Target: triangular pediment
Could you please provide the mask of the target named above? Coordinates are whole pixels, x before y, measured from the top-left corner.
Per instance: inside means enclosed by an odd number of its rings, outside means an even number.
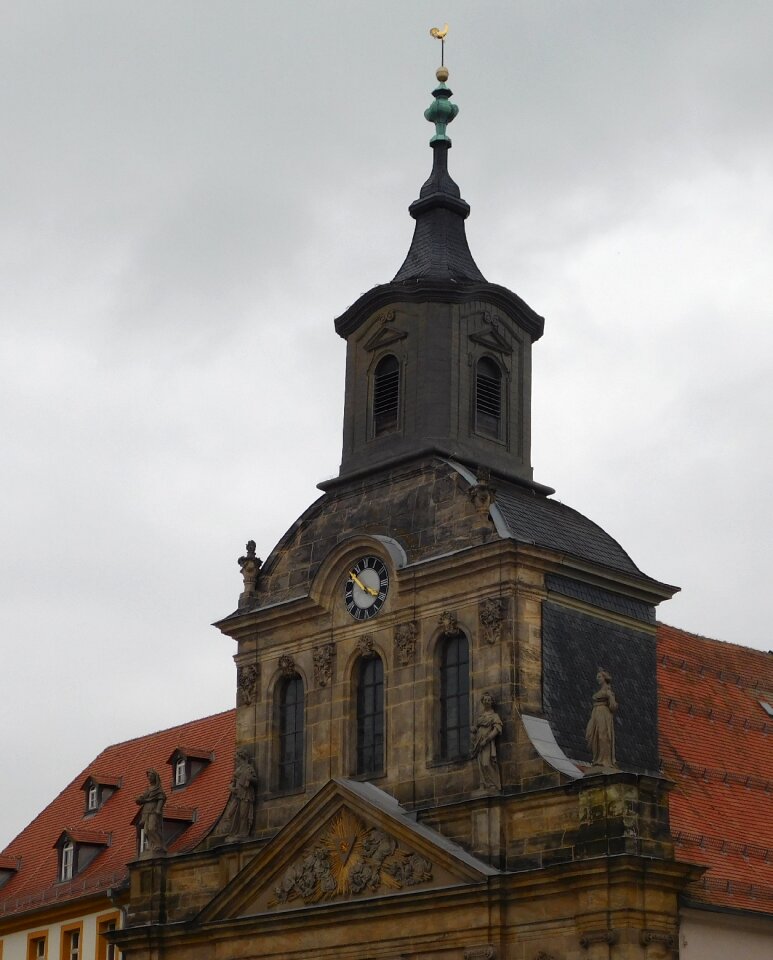
[[[512,344],[508,341],[498,329],[494,327],[476,333],[470,334],[469,338],[471,341],[483,346],[488,349],[503,354],[512,354],[513,350]]]
[[[371,784],[342,780],[329,781],[200,914],[201,922],[234,919],[378,897],[389,897],[427,889],[479,883],[497,872],[434,831],[415,822],[395,800]]]
[[[364,345],[365,350],[371,352],[378,350],[404,339],[407,335],[406,331],[402,331],[397,328],[385,323],[379,329]]]

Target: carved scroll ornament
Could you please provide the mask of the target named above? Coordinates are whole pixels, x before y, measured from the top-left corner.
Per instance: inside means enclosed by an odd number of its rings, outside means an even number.
[[[617,931],[610,929],[601,930],[588,932],[580,937],[580,944],[583,949],[587,949],[591,946],[597,943],[605,943],[613,946],[618,940],[618,935]]]
[[[416,648],[417,625],[413,620],[405,623],[397,625],[395,629],[395,645],[397,653],[397,657],[402,667],[408,664],[415,658]]]
[[[502,626],[505,619],[506,601],[501,598],[487,598],[481,602],[479,616],[480,622],[483,628],[484,635],[488,643],[492,644],[498,641],[501,636]]]
[[[371,656],[374,652],[374,641],[372,635],[366,634],[357,639],[357,647],[361,656]]]
[[[290,677],[296,673],[296,667],[294,658],[288,654],[284,654],[279,657],[278,665],[280,674],[285,677]]]
[[[475,947],[464,950],[464,960],[496,960],[496,951],[492,945],[484,945],[486,946]]]
[[[333,659],[335,648],[334,643],[330,642],[314,648],[313,657],[315,680],[319,686],[324,687],[331,681],[333,670]]]
[[[457,616],[455,612],[451,611],[443,611],[440,615],[438,621],[443,635],[448,636],[457,633],[459,629]]]
[[[400,890],[432,879],[432,863],[422,856],[401,849],[397,840],[378,828],[368,827],[349,810],[343,809],[333,818],[316,844],[305,852],[286,872],[279,885],[274,888],[274,897],[267,906],[272,907],[300,899],[306,904],[382,890]]]
[[[258,698],[258,694],[260,674],[260,670],[258,665],[253,663],[239,666],[237,670],[237,706],[248,706],[256,702]]]

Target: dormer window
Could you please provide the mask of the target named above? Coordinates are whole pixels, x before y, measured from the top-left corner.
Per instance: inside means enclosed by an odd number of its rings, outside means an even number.
[[[21,859],[16,857],[4,855],[0,855],[0,888],[17,873],[21,865]]]
[[[381,359],[376,366],[374,374],[373,387],[373,435],[377,437],[396,430],[398,425],[400,390],[400,363],[394,355],[389,354]]]
[[[60,836],[55,845],[58,852],[58,880],[63,883],[71,880],[86,868],[110,841],[109,833],[78,828],[65,830]]]
[[[85,816],[91,816],[101,809],[110,797],[121,786],[121,779],[114,776],[91,773],[80,786],[85,795]]]
[[[174,772],[174,780],[175,786],[183,786],[187,781],[187,761],[185,757],[180,756],[175,763]]]
[[[171,783],[174,790],[178,790],[184,788],[198,776],[214,758],[212,751],[195,747],[179,746],[170,756],[167,761],[172,767]]]

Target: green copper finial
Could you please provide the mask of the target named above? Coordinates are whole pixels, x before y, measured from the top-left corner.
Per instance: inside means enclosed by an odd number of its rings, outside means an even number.
[[[446,132],[447,124],[451,123],[460,110],[457,105],[450,102],[452,92],[446,85],[449,74],[447,69],[444,65],[444,43],[449,27],[446,23],[442,30],[435,27],[431,28],[430,35],[441,41],[441,67],[435,72],[439,84],[433,91],[434,101],[424,113],[425,118],[430,122],[435,124],[436,133],[430,140],[430,145],[439,142],[445,142],[451,147],[451,141]]]
[[[451,103],[449,99],[453,94],[441,77],[447,78],[448,72],[445,68],[441,68],[436,72],[439,82],[437,87],[433,90],[434,101],[423,114],[428,121],[435,124],[436,134],[430,139],[430,144],[443,141],[451,145],[451,141],[446,132],[446,127],[458,114],[459,108],[455,103]]]

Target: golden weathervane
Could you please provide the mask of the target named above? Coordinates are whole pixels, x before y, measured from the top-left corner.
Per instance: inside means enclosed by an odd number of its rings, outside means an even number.
[[[441,66],[444,66],[444,42],[449,29],[448,23],[446,23],[442,29],[435,27],[430,28],[430,35],[435,38],[441,40]]]

